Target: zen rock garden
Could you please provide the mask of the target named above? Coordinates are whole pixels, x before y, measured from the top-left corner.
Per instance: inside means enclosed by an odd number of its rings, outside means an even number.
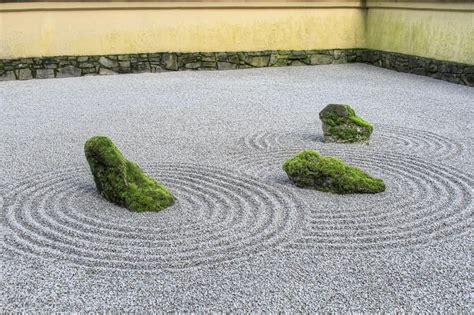
[[[175,197],[165,186],[154,179],[144,174],[138,165],[126,159],[110,139],[104,136],[94,136],[85,143],[85,154],[91,170],[98,192],[106,199],[118,205],[137,212],[152,211],[158,211],[170,206],[174,203]],[[385,191],[385,185],[383,179],[375,178],[359,168],[348,165],[343,161],[331,156],[322,156],[318,151],[306,149],[298,153],[293,157],[284,162],[283,167],[289,178],[297,187],[310,188],[325,192],[330,192],[338,194],[365,193],[376,193]],[[373,131],[372,125],[356,115],[354,110],[348,105],[336,104],[329,104],[319,114],[322,123],[325,142],[353,143],[367,143]]]
[[[272,312],[303,313],[468,313],[470,281],[470,259],[474,181],[471,168],[470,118],[466,106],[472,102],[473,88],[360,64],[341,64],[329,66],[256,68],[231,71],[168,72],[157,74],[129,74],[61,79],[0,82],[0,172],[0,208],[2,212],[2,297],[1,313],[202,313],[250,313]]]

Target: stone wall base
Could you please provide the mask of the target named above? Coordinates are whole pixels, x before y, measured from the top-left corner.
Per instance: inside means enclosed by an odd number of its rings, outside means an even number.
[[[474,86],[474,65],[470,65],[381,51],[366,49],[332,49],[326,50],[278,51],[240,52],[192,53],[155,53],[91,56],[68,56],[7,59],[0,60],[0,81],[74,77],[90,75],[100,75],[124,73],[134,73],[191,70],[225,70],[266,67],[336,64],[360,62],[407,73],[423,75],[463,85]]]

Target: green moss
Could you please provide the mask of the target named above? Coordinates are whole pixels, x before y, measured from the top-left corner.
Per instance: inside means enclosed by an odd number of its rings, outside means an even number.
[[[307,149],[300,152],[293,157],[289,159],[283,164],[283,168],[292,182],[294,182],[298,187],[313,188],[321,191],[330,192],[341,194],[358,193],[375,193],[385,191],[385,185],[382,179],[375,178],[358,168],[346,164],[342,161],[334,157],[323,156],[317,151]]]
[[[373,128],[372,124],[357,116],[354,111],[350,106],[342,104],[329,104],[321,111],[319,115],[323,125],[324,138],[326,142],[339,142],[344,143],[367,142],[373,132]]]
[[[354,114],[348,117],[351,121],[357,125],[364,127],[370,127],[368,128],[373,129],[373,125],[370,123],[366,121],[360,117],[359,117]]]
[[[174,201],[174,197],[170,191],[163,185],[150,177],[145,175],[138,165],[126,159],[110,139],[104,136],[96,136],[89,139],[85,144],[85,154],[95,181],[97,189],[102,196],[108,200],[119,205],[138,212],[149,211],[158,211],[171,205]]]

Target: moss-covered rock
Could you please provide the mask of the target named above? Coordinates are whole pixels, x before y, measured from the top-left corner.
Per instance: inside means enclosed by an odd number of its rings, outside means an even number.
[[[144,174],[138,165],[126,159],[110,139],[104,136],[94,136],[85,143],[85,154],[91,169],[97,189],[101,195],[110,201],[133,211],[141,212],[148,211],[158,211],[173,204],[174,200],[174,196],[165,186]]]
[[[358,193],[375,193],[385,191],[385,185],[382,179],[375,178],[358,168],[346,164],[342,161],[334,157],[327,156],[323,156],[317,151],[307,149],[300,152],[293,157],[289,159],[283,164],[283,168],[292,182],[294,182],[298,187],[313,188],[321,191],[330,192],[341,194]]]
[[[373,130],[373,126],[368,122],[357,116],[354,111],[350,106],[341,104],[328,104],[319,114],[322,123],[324,138],[324,142],[351,143],[363,143],[368,142]]]

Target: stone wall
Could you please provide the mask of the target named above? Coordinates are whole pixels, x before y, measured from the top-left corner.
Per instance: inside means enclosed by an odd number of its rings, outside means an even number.
[[[380,67],[402,72],[428,76],[433,78],[464,85],[474,86],[474,65],[470,65],[452,62],[443,61],[432,59],[389,52],[366,49],[363,58],[363,62],[371,64]]]
[[[0,60],[0,81],[74,77],[89,75],[98,75],[124,73],[134,73],[191,70],[226,70],[250,68],[288,66],[334,64],[361,62],[398,71],[423,75],[451,82],[470,86],[474,86],[474,66],[394,53],[363,49],[332,49],[330,50],[274,51],[246,52],[188,53],[158,53],[92,56],[69,56],[9,59]]]

